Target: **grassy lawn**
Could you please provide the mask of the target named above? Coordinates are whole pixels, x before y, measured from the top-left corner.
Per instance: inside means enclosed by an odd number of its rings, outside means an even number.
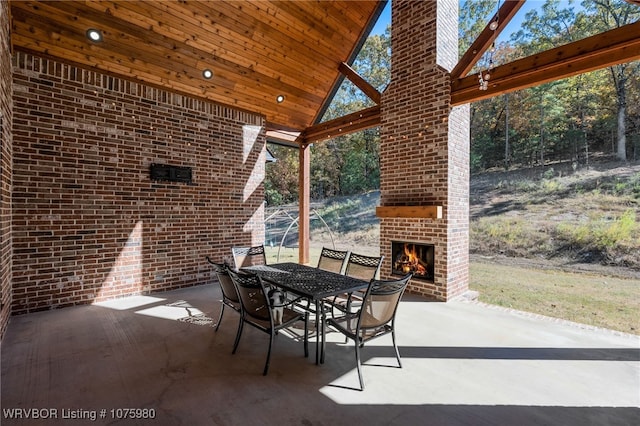
[[[299,253],[297,248],[281,248],[280,251],[278,247],[270,247],[266,246],[265,251],[268,264],[269,263],[276,263],[291,262],[298,263],[299,259]],[[314,247],[310,247],[309,260],[308,264],[312,266],[318,265],[317,264],[323,247]],[[354,250],[359,254],[371,256],[379,256],[379,249],[376,247],[358,247]],[[335,247],[339,250],[345,250],[349,248],[342,247]],[[329,243],[325,247],[334,248]]]
[[[470,288],[480,293],[479,300],[483,302],[519,310],[634,334],[640,334],[640,281],[580,273],[570,273],[553,270],[543,270],[482,263],[470,264]]]
[[[586,273],[571,273],[555,270],[532,269],[516,266],[509,266],[477,262],[471,262],[470,267],[470,288],[480,293],[479,300],[486,303],[580,323],[640,335],[640,280],[625,279]],[[285,262],[298,262],[298,249],[285,248],[281,249],[278,257],[278,247],[266,247],[268,263]],[[309,265],[316,265],[320,252],[320,248],[311,247]]]
[[[265,246],[265,252],[268,263],[278,263],[291,262],[298,263],[299,259],[299,253],[297,248],[290,248],[284,247],[280,249],[277,247],[271,247]],[[310,247],[310,260],[309,265],[316,266],[320,255],[321,248]]]

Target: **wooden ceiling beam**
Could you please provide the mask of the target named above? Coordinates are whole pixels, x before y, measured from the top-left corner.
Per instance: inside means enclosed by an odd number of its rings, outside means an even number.
[[[473,102],[503,94],[607,67],[640,59],[640,22],[636,22],[591,37],[549,50],[494,68],[491,77],[488,90],[479,90],[478,77],[474,75],[451,81],[451,106]]]
[[[379,91],[369,83],[347,64],[343,62],[339,66],[339,71],[344,75],[357,87],[364,93],[372,100],[377,104],[380,104],[381,100],[381,95]]]
[[[380,106],[378,105],[335,119],[331,120],[309,127],[300,135],[299,142],[303,144],[307,144],[349,134],[370,128],[379,126],[381,121],[380,110]]]
[[[265,133],[266,133],[267,142],[274,143],[285,146],[299,148],[298,138],[301,132],[287,131],[279,129],[271,129],[267,128]]]
[[[477,38],[463,55],[458,63],[451,73],[451,78],[456,79],[465,77],[471,70],[482,56],[489,48],[501,32],[524,4],[525,0],[507,0],[500,8],[496,15],[494,15],[487,25]],[[490,24],[498,18],[498,26],[495,31],[490,29]]]

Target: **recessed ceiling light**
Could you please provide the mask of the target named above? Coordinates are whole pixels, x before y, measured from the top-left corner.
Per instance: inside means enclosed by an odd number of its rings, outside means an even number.
[[[285,96],[283,95],[278,95],[276,98],[277,103],[281,103],[285,100]]]
[[[209,69],[204,69],[206,70],[203,70],[202,74],[205,79],[211,79],[213,76],[213,71]]]
[[[87,38],[92,41],[95,42],[101,42],[103,39],[102,32],[96,29],[88,29],[86,33]]]

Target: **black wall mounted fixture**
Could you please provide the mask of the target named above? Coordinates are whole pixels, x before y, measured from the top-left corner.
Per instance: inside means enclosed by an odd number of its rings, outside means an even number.
[[[169,165],[152,163],[150,166],[150,176],[151,180],[157,181],[180,182],[192,184],[192,167],[187,167],[173,166]]]

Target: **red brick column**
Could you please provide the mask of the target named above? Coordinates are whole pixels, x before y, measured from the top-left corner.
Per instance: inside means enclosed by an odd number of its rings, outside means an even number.
[[[381,275],[389,277],[391,269],[391,241],[406,241],[435,244],[435,283],[413,280],[408,290],[445,301],[467,292],[468,286],[469,120],[468,106],[451,109],[449,72],[457,63],[457,1],[449,0],[429,1],[414,1],[394,0],[392,6],[392,81],[383,95],[380,156],[381,160],[381,206],[417,205],[443,205],[444,218],[440,219],[416,218],[381,218],[380,251],[385,257]]]
[[[1,142],[0,151],[0,302],[2,306],[0,310],[0,338],[2,337],[7,325],[11,309],[12,290],[11,286],[12,274],[11,200],[12,170],[12,79],[11,56],[9,42],[9,31],[10,27],[9,16],[9,3],[3,0],[0,4],[0,138]]]

